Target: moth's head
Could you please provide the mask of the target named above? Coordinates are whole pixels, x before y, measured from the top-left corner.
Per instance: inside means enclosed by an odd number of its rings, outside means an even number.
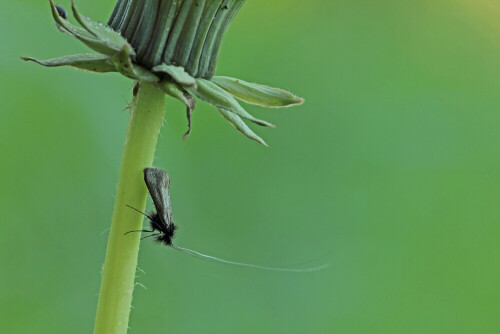
[[[163,230],[161,234],[156,237],[156,241],[168,246],[172,246],[172,241],[175,235],[175,231],[178,227],[173,224],[168,224],[166,229]]]

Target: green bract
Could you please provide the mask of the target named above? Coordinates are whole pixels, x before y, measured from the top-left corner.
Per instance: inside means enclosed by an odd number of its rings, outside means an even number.
[[[236,100],[269,108],[275,108],[302,104],[304,100],[284,90],[247,82],[235,78],[214,76],[219,51],[223,35],[245,0],[119,0],[107,25],[92,20],[80,14],[72,2],[73,14],[80,27],[74,25],[62,16],[54,3],[50,0],[53,17],[59,30],[76,38],[100,54],[83,54],[66,56],[45,61],[27,57],[21,57],[47,67],[70,66],[82,70],[102,73],[109,72],[118,72],[138,82],[147,82],[155,84],[158,89],[186,104],[189,126],[188,135],[191,129],[191,115],[195,106],[193,95],[216,107],[222,116],[248,137],[265,145],[267,144],[243,122],[242,118],[263,126],[275,127],[273,125],[250,115]]]

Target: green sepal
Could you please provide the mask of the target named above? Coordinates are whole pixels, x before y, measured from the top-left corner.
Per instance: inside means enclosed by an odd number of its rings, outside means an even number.
[[[148,70],[141,66],[136,64],[133,64],[130,57],[130,53],[131,49],[130,45],[124,44],[122,48],[111,60],[116,67],[116,70],[125,76],[126,76],[135,80],[156,83],[161,80],[155,75]]]
[[[117,4],[116,4],[112,13],[108,21],[108,25],[111,27],[115,27],[115,29],[122,18],[123,18],[124,12],[127,6],[129,1],[127,0],[118,0]]]
[[[162,1],[160,8],[162,15],[158,18],[157,27],[152,37],[152,41],[146,50],[146,54],[142,56],[145,66],[152,67],[160,63],[163,56],[163,52],[174,23],[176,14],[178,8],[179,2],[175,1]]]
[[[137,26],[133,35],[129,40],[131,45],[134,45],[134,49],[137,51],[138,55],[140,54],[139,58],[142,60],[145,51],[147,51],[147,47],[151,40],[153,33],[154,25],[159,7],[160,0],[144,0],[144,6],[142,10],[141,16],[137,24]]]
[[[79,54],[77,55],[72,55],[46,60],[39,60],[35,58],[27,57],[22,57],[20,58],[26,61],[32,61],[47,67],[70,66],[80,70],[101,73],[113,72],[117,72],[115,65],[113,63],[108,56],[103,55],[87,54]]]
[[[169,75],[172,79],[178,83],[183,86],[196,86],[197,84],[195,78],[188,74],[183,67],[179,66],[169,65],[165,64],[161,64],[152,68],[152,71],[158,73],[165,73]]]
[[[249,138],[258,142],[267,147],[268,147],[267,143],[261,138],[252,131],[243,121],[239,116],[225,109],[221,108],[217,108],[218,110],[225,119],[229,122],[239,131]]]
[[[197,72],[192,74],[198,77],[203,77],[207,74],[211,59],[213,55],[217,37],[219,36],[219,32],[229,11],[229,7],[231,6],[232,0],[223,0],[214,16],[214,17],[210,25],[209,31],[206,35],[199,61],[198,66]]]
[[[235,97],[247,103],[261,106],[269,108],[275,108],[292,106],[296,105],[300,105],[304,103],[304,99],[296,96],[290,92],[280,89],[254,83],[245,82],[245,81],[229,77],[217,76],[210,79],[212,81]]]
[[[217,12],[220,5],[223,0],[213,0],[207,2],[197,30],[196,35],[194,39],[192,48],[190,53],[189,58],[186,64],[186,71],[194,75],[198,73],[199,62],[201,56],[205,41],[210,30],[213,19]]]
[[[191,132],[192,128],[191,117],[196,105],[196,100],[188,93],[177,84],[173,82],[169,81],[163,81],[157,85],[163,92],[180,101],[186,105],[186,113],[188,121],[188,130],[183,137],[185,141]]]
[[[199,78],[200,79],[196,79],[197,87],[185,87],[186,90],[195,95],[204,101],[213,105],[218,108],[225,109],[239,116],[249,120],[257,124],[274,128],[275,126],[272,124],[254,117],[241,107],[237,101],[233,98],[234,97],[211,81]]]
[[[96,38],[104,43],[108,45],[114,50],[119,50],[127,43],[126,39],[122,37],[119,33],[101,23],[94,21],[88,17],[84,16],[79,13],[73,0],[72,1],[72,8],[73,14],[75,18],[82,27]],[[135,56],[133,49],[130,55]]]
[[[219,30],[218,31],[212,46],[210,59],[205,71],[201,76],[208,79],[212,78],[214,76],[216,69],[217,60],[221,45],[223,36],[229,27],[233,19],[245,1],[246,0],[233,0],[227,8],[223,7],[227,13],[227,14],[223,20]]]
[[[191,7],[195,0],[185,0],[180,2],[180,7],[176,13],[175,21],[173,25],[169,35],[167,44],[163,53],[163,62],[169,64],[171,63],[175,52],[175,49],[180,39],[183,28],[190,12]]]
[[[177,44],[175,50],[173,57],[173,63],[181,65],[186,66],[189,57],[192,49],[193,48],[193,44],[203,12],[205,8],[205,0],[197,0],[192,3],[190,8],[189,13],[184,24]]]
[[[133,38],[139,27],[146,4],[149,0],[129,0],[129,5],[127,11],[126,9],[127,14],[123,21],[121,26],[116,30],[120,32],[128,41],[132,41]]]
[[[112,56],[121,50],[123,44],[113,44],[106,40],[102,40],[97,37],[85,29],[80,28],[75,26],[70,23],[65,19],[60,16],[55,6],[54,2],[50,0],[50,3],[53,17],[59,29],[64,32],[80,40],[90,48],[102,54]],[[130,52],[133,56],[135,54],[133,50]],[[119,35],[118,33],[115,34]]]

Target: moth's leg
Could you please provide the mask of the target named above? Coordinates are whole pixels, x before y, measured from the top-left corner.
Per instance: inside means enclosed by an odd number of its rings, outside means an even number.
[[[154,233],[154,234],[149,235],[141,238],[141,240],[151,237],[160,235],[158,233]]]
[[[150,233],[155,231],[151,230],[132,230],[134,231],[129,231],[124,234],[125,235],[130,234],[128,233],[141,232],[146,232]]]

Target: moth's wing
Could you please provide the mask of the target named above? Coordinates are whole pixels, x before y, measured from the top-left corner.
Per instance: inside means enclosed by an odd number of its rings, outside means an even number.
[[[168,174],[164,170],[157,168],[144,168],[144,179],[151,197],[152,197],[157,213],[161,218],[165,224],[173,223],[173,219],[171,203],[170,198],[169,186],[170,180]]]

